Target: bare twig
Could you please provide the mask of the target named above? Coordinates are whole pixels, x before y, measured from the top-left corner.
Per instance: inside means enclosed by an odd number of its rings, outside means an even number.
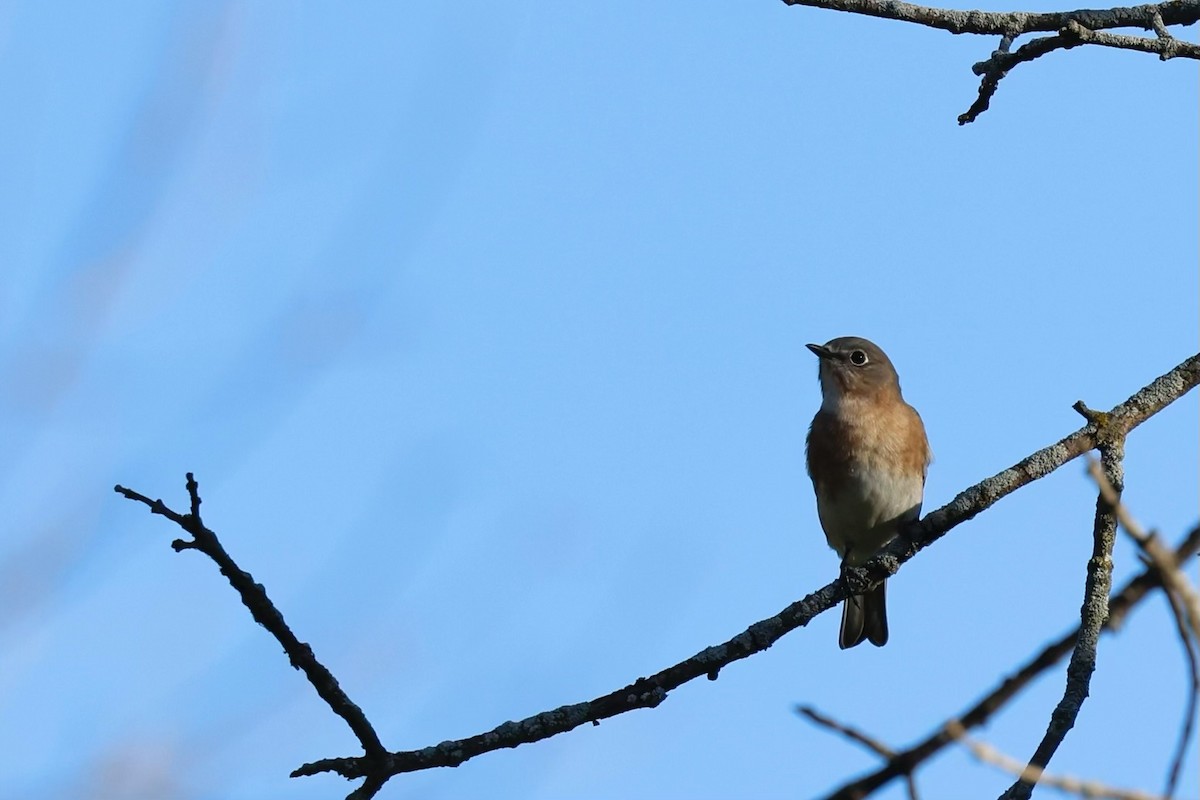
[[[861,745],[875,754],[885,759],[891,759],[896,755],[894,750],[876,739],[853,727],[840,722],[822,714],[813,707],[806,705],[797,705],[795,709],[797,713],[805,717],[817,725],[836,732],[848,739]]]
[[[876,739],[853,727],[839,722],[819,712],[811,706],[797,705],[796,711],[817,725],[836,732],[887,760],[894,758],[896,754],[894,750]],[[914,775],[910,772],[904,775],[907,790],[910,800],[918,800],[919,797]]]
[[[1095,669],[1099,636],[1107,616],[1113,566],[1112,555],[1116,537],[1117,519],[1114,506],[1101,494],[1097,499],[1093,533],[1093,551],[1088,563],[1080,628],[1067,670],[1067,680],[1063,696],[1052,713],[1048,728],[1030,760],[1029,767],[1007,791],[1001,795],[1001,800],[1028,800],[1041,772],[1048,764],[1068,732],[1073,726],[1090,689],[1090,679]],[[1104,476],[1119,497],[1123,482],[1124,434],[1103,427],[1099,445]]]
[[[1000,80],[1004,78],[1012,68],[1022,63],[1026,63],[1056,50],[1070,49],[1084,43],[1078,37],[1061,33],[1054,35],[1035,38],[1018,48],[1015,52],[995,51],[990,58],[973,66],[973,72],[982,78],[976,99],[968,109],[958,117],[959,125],[969,124],[990,107],[990,102],[998,88]]]
[[[1185,621],[1185,613],[1182,602],[1176,594],[1167,589],[1166,594],[1172,609],[1189,672],[1189,680],[1185,713],[1178,737],[1176,747],[1168,772],[1163,795],[1169,799],[1175,794],[1183,763],[1188,751],[1188,745],[1194,735],[1200,691],[1200,657],[1197,653],[1197,644],[1189,633]]]
[[[845,784],[828,795],[826,800],[861,800],[898,777],[913,773],[917,767],[938,753],[953,741],[951,731],[956,724],[968,730],[985,723],[1035,678],[1071,652],[1079,632],[1078,627],[1046,647],[961,714],[939,726],[922,741],[896,754],[885,766]],[[1110,598],[1108,618],[1103,630],[1110,631],[1118,629],[1131,609],[1162,584],[1159,572],[1149,566]],[[1200,548],[1200,525],[1190,531],[1171,556],[1172,562],[1177,564],[1194,555]]]
[[[180,514],[171,509],[160,499],[153,500],[133,490],[117,485],[114,490],[127,498],[146,505],[152,513],[165,516],[191,535],[192,539],[176,539],[171,543],[175,551],[196,550],[211,558],[239,595],[255,620],[266,629],[282,646],[294,668],[302,671],[321,697],[338,716],[342,717],[360,742],[365,754],[362,758],[364,765],[373,767],[386,760],[387,752],[362,710],[349,699],[329,670],[316,659],[309,645],[298,640],[267,595],[263,586],[255,582],[250,574],[240,569],[224,549],[215,533],[205,527],[200,516],[201,499],[192,473],[187,473],[187,485],[190,503],[190,513]],[[365,799],[373,796],[383,784],[383,780],[365,782],[363,789],[369,784],[377,784],[371,793],[359,795]],[[368,768],[366,775],[374,776],[380,771],[376,768]]]
[[[1005,12],[965,11],[918,5],[898,0],[783,0],[786,4],[833,10],[911,23],[959,34],[996,35],[1014,35],[1061,30],[1070,20],[1076,20],[1093,30],[1134,27],[1148,29],[1152,27],[1154,15],[1158,13],[1163,25],[1187,26],[1200,21],[1200,5],[1190,0],[1179,0],[1156,4],[1104,9],[1081,9],[1051,12]]]
[[[1000,81],[1014,67],[1052,52],[1089,44],[1157,54],[1162,61],[1179,57],[1200,59],[1200,47],[1171,36],[1167,30],[1170,25],[1188,26],[1200,20],[1200,0],[1178,0],[1157,4],[1105,9],[1080,9],[1062,12],[999,12],[965,11],[924,6],[895,0],[783,0],[789,5],[800,5],[876,17],[915,24],[960,34],[1001,35],[1009,46],[1019,36],[1032,33],[1055,33],[1031,41],[1011,53],[1008,45],[999,47],[989,59],[974,66],[974,72],[982,78],[977,99],[958,119],[960,125],[972,122],[987,109]],[[1156,31],[1156,39],[1101,32],[1113,28],[1133,28]]]
[[[1159,797],[1137,790],[1131,790],[1110,786],[1094,780],[1086,780],[1068,775],[1054,775],[1035,767],[1028,766],[986,743],[968,736],[966,731],[959,723],[951,726],[951,735],[981,762],[988,763],[1017,776],[1026,777],[1029,781],[1053,787],[1061,791],[1096,800],[1165,800]]]
[[[1165,798],[1139,791],[1118,788],[1093,780],[1087,780],[1068,775],[1055,775],[1038,768],[1028,766],[987,743],[970,737],[966,729],[955,719],[945,723],[949,736],[957,743],[963,746],[979,761],[996,766],[1003,770],[1015,775],[1026,777],[1031,781],[1094,800],[1167,800]],[[818,712],[810,706],[797,706],[796,711],[820,727],[833,731],[886,759],[891,759],[896,755],[892,748],[858,729],[840,722]],[[913,796],[912,773],[905,776],[909,779],[910,796]]]
[[[1200,655],[1196,652],[1200,638],[1200,600],[1193,586],[1155,532],[1147,533],[1131,514],[1095,459],[1088,458],[1088,473],[1096,483],[1103,497],[1112,506],[1121,526],[1140,547],[1147,563],[1157,570],[1172,611],[1188,668],[1189,679],[1185,712],[1174,755],[1169,768],[1164,793],[1168,799],[1174,795],[1189,742],[1193,736],[1200,696]]]

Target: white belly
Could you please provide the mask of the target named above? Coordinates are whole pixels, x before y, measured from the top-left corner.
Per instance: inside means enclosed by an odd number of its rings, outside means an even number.
[[[858,566],[867,561],[895,536],[900,522],[919,516],[922,500],[924,480],[922,475],[904,475],[888,471],[859,468],[835,496],[824,498],[818,497],[818,514],[829,545],[851,566]]]

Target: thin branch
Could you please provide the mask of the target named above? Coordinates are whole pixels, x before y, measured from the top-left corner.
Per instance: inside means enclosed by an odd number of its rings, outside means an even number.
[[[1097,412],[1087,425],[1052,445],[1036,452],[1009,468],[959,493],[951,502],[927,515],[920,521],[906,525],[901,534],[883,553],[864,566],[849,571],[863,570],[869,573],[873,585],[894,574],[898,566],[960,524],[970,519],[1021,486],[1041,478],[1096,446],[1100,438],[1128,433],[1200,383],[1200,354],[1192,356],[1143,388],[1108,412]]]
[[[973,70],[982,79],[976,100],[958,119],[960,126],[974,121],[988,108],[1000,82],[1012,68],[1052,52],[1088,44],[1157,54],[1163,61],[1179,57],[1200,59],[1200,47],[1171,36],[1166,27],[1173,25],[1187,26],[1200,21],[1200,0],[1176,0],[1166,3],[1104,9],[1080,9],[1062,12],[999,12],[965,11],[924,6],[895,0],[783,0],[787,5],[798,5],[870,16],[914,24],[959,34],[1000,35],[1009,46],[1019,36],[1032,33],[1054,33],[1030,41],[1014,52],[1002,44],[987,60],[974,65]],[[1155,31],[1156,39],[1101,32],[1113,28],[1135,28]]]
[[[1063,696],[1052,713],[1048,729],[1029,762],[1029,767],[1007,791],[1001,795],[1001,800],[1028,800],[1039,777],[1074,724],[1090,689],[1090,679],[1095,670],[1100,632],[1107,618],[1113,566],[1112,555],[1116,537],[1117,519],[1114,505],[1101,493],[1097,499],[1093,535],[1093,551],[1088,563],[1080,628],[1067,670],[1067,680]],[[1104,437],[1100,444],[1101,462],[1105,478],[1118,497],[1123,485],[1124,437],[1119,435]]]
[[[1002,35],[1057,31],[1074,19],[1092,30],[1133,27],[1151,29],[1156,13],[1164,26],[1178,25],[1185,26],[1200,22],[1200,5],[1192,0],[1176,0],[1164,3],[1104,9],[1082,9],[1052,12],[988,12],[975,10],[967,11],[918,5],[898,0],[784,0],[785,4],[839,11],[911,23],[959,34]]]
[[[961,714],[937,727],[925,739],[898,753],[884,766],[842,786],[827,796],[826,800],[862,800],[898,777],[913,773],[917,767],[934,756],[954,741],[951,732],[957,724],[969,730],[982,725],[1038,676],[1071,652],[1080,631],[1076,628],[1046,647]],[[1159,571],[1149,566],[1110,598],[1108,618],[1103,630],[1113,631],[1118,629],[1131,609],[1162,584]],[[1189,532],[1170,557],[1177,564],[1194,555],[1200,548],[1200,524]]]
[[[1030,780],[1069,793],[1096,800],[1170,800],[1143,791],[1123,789],[1092,780],[1081,779],[1070,775],[1054,775],[1040,769],[1029,767],[987,743],[970,737],[961,723],[953,720],[947,723],[947,731],[954,741],[964,747],[980,762],[990,764],[1017,776],[1028,775]],[[892,748],[858,729],[833,719],[807,706],[797,706],[796,711],[818,726],[839,734],[887,759],[894,757],[895,752]],[[913,795],[912,775],[908,774],[911,797]]]
[[[1088,44],[1157,54],[1162,61],[1180,57],[1200,59],[1200,46],[1174,38],[1161,27],[1161,16],[1155,11],[1146,27],[1160,26],[1155,31],[1161,31],[1156,39],[1100,32],[1071,19],[1054,35],[1035,38],[1011,53],[1003,49],[995,51],[990,58],[973,66],[973,72],[982,77],[977,98],[968,110],[958,117],[959,124],[964,125],[974,121],[988,108],[1001,80],[1017,65],[1027,63],[1057,50],[1066,50]]]
[[[1027,766],[1020,761],[1002,752],[990,744],[971,738],[961,725],[953,725],[951,733],[977,760],[996,766],[1005,771],[1022,777],[1026,776],[1033,782],[1052,787],[1064,792],[1098,800],[1165,800],[1159,797],[1137,790],[1122,789],[1104,784],[1094,780],[1087,780],[1068,775],[1055,775],[1034,767]]]
[[[1177,740],[1176,748],[1168,771],[1164,792],[1165,798],[1172,798],[1176,790],[1183,763],[1188,751],[1188,746],[1194,734],[1200,691],[1200,657],[1197,653],[1197,646],[1189,632],[1185,622],[1185,613],[1182,602],[1176,594],[1167,589],[1166,594],[1174,615],[1177,630],[1188,667],[1189,675],[1188,691],[1184,717]]]
[[[1200,642],[1200,595],[1182,571],[1173,562],[1170,551],[1154,531],[1147,532],[1132,515],[1095,460],[1088,458],[1088,473],[1096,483],[1102,495],[1113,507],[1120,525],[1139,546],[1147,561],[1162,572],[1163,582],[1173,595],[1177,596],[1183,605],[1184,619],[1192,637]]]
[[[851,726],[839,722],[819,712],[814,707],[803,705],[797,705],[796,711],[817,725],[833,731],[858,744],[887,760],[894,758],[896,754],[894,750],[873,737]],[[915,800],[919,798],[914,775],[910,772],[905,775],[906,787],[910,800]]]
[[[391,776],[384,774],[376,774],[367,777],[360,786],[349,794],[346,800],[369,800],[377,794]]]
[[[805,705],[797,705],[795,709],[797,713],[805,717],[815,724],[840,734],[844,737],[862,746],[885,759],[892,759],[896,754],[893,749],[858,729],[840,722],[822,714],[813,707]]]
[[[165,516],[191,535],[192,539],[177,539],[171,543],[176,551],[197,550],[212,559],[239,595],[255,620],[266,629],[281,644],[293,667],[302,671],[321,697],[337,715],[344,719],[364,749],[364,764],[373,766],[386,759],[387,752],[362,710],[348,698],[333,675],[315,657],[310,646],[298,640],[267,595],[263,586],[255,582],[250,574],[240,569],[224,549],[214,532],[204,526],[199,511],[201,502],[196,481],[191,473],[186,474],[191,513],[179,514],[171,509],[160,499],[153,500],[133,490],[117,485],[114,490],[128,499],[145,504],[152,513]],[[362,797],[371,797],[377,788]],[[378,770],[369,770],[367,774],[374,774]]]
[[[1094,31],[1072,19],[1063,30],[1078,38],[1082,44],[1094,44],[1107,47],[1145,52],[1158,55],[1160,60],[1165,61],[1178,57],[1200,59],[1200,46],[1161,33],[1154,39],[1143,37]]]
[[[1197,643],[1200,639],[1200,600],[1193,586],[1155,532],[1146,532],[1129,511],[1095,459],[1088,458],[1088,473],[1096,483],[1103,497],[1112,506],[1121,526],[1140,547],[1147,563],[1157,570],[1166,592],[1188,667],[1189,677],[1185,712],[1174,755],[1169,768],[1164,793],[1168,799],[1174,795],[1188,746],[1193,736],[1200,696],[1200,657],[1197,653]]]
[[[1166,28],[1165,23],[1159,11],[1155,10],[1151,16],[1151,29],[1153,29],[1158,37],[1166,39],[1173,38]]]
[[[1096,485],[1101,495],[1112,508],[1122,529],[1140,546],[1144,546],[1151,536],[1134,517],[1122,500],[1120,494],[1108,480],[1099,461],[1093,457],[1089,456],[1086,460],[1086,472]],[[1169,555],[1169,551],[1162,550],[1160,544],[1160,553],[1165,553]]]
[[[713,680],[725,666],[767,649],[787,633],[809,623],[817,615],[837,605],[847,594],[842,578],[792,604],[773,617],[758,622],[725,643],[706,648],[688,659],[601,697],[543,712],[517,722],[508,721],[484,733],[415,750],[390,753],[386,768],[389,774],[456,766],[480,754],[540,740],[635,709],[656,707],[676,688],[703,675]],[[846,570],[848,578],[867,590],[896,572],[901,565],[958,525],[970,519],[1016,489],[1050,473],[1112,435],[1123,435],[1200,383],[1200,353],[1161,376],[1107,413],[1098,413],[1083,428],[959,494],[951,502],[917,522],[907,524],[895,541],[865,566]],[[291,774],[296,778],[331,771],[348,778],[365,777],[378,766],[362,757],[326,758],[302,765]]]
[[[980,762],[990,764],[1015,775],[1028,776],[1030,780],[1069,793],[1096,800],[1168,800],[1139,790],[1128,790],[1107,785],[1094,780],[1087,780],[1068,775],[1056,775],[1028,766],[987,743],[970,737],[961,723],[953,720],[947,723],[947,730],[955,742],[963,746]],[[892,748],[858,729],[822,714],[809,706],[797,706],[796,711],[818,726],[837,733],[886,759],[894,758],[895,752]],[[909,773],[910,786],[913,777]]]
[[[1013,52],[996,50],[988,60],[975,64],[972,69],[975,74],[982,77],[977,97],[968,110],[958,117],[959,125],[969,124],[990,107],[991,100],[998,88],[1000,82],[1012,68],[1022,63],[1026,63],[1056,50],[1070,49],[1084,43],[1078,36],[1061,33],[1056,35],[1035,38]]]

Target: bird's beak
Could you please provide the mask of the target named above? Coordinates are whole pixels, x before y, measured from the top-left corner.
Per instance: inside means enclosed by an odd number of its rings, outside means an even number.
[[[834,353],[828,348],[826,346],[810,343],[805,346],[820,359],[828,359],[833,357]]]

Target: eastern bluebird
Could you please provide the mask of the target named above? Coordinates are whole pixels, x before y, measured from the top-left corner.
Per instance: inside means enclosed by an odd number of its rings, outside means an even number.
[[[812,422],[807,439],[807,466],[816,494],[819,518],[828,543],[841,556],[843,568],[865,564],[896,535],[901,523],[919,517],[931,453],[920,415],[903,400],[896,370],[884,352],[872,342],[858,337],[840,337],[821,345],[806,345],[818,357],[822,404]],[[848,597],[844,603],[838,643],[842,649],[854,647],[866,639],[881,647],[888,641],[884,582],[865,594]]]

